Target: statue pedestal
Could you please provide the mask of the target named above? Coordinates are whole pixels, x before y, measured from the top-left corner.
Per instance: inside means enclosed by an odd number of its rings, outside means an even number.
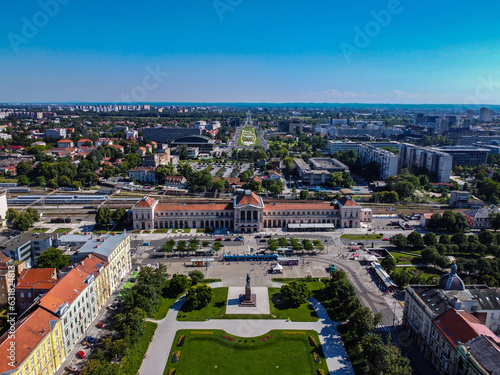
[[[242,294],[238,297],[240,297],[240,301],[239,305],[243,307],[245,306],[252,307],[256,307],[256,295],[251,293],[251,287],[247,285],[245,289],[245,295]]]

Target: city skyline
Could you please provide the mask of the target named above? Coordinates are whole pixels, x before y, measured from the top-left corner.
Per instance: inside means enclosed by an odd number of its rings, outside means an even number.
[[[119,7],[109,2],[88,1],[84,4],[70,1],[49,0],[27,4],[9,4],[9,11],[1,15],[3,35],[0,39],[0,102],[32,102],[131,103],[135,102],[262,103],[417,104],[500,105],[500,86],[498,29],[495,16],[500,8],[500,4],[488,0],[479,7],[468,9],[451,2],[380,1],[353,5],[319,1],[312,4],[299,1],[268,3],[261,1],[196,1],[189,4],[143,2],[140,7],[130,1],[123,1]]]

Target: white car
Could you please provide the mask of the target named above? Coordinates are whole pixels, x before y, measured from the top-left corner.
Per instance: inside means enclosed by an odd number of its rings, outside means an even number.
[[[358,244],[355,242],[350,242],[349,245],[354,246]]]

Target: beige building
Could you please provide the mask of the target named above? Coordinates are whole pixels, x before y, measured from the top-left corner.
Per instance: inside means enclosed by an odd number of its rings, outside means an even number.
[[[349,197],[343,197],[330,203],[322,202],[301,201],[292,203],[275,203],[265,204],[260,196],[250,191],[246,191],[234,198],[232,202],[202,203],[174,203],[163,204],[150,197],[145,197],[132,207],[134,229],[183,228],[225,229],[240,233],[260,232],[265,228],[286,228],[292,224],[330,224],[338,228],[360,228],[361,214],[362,207]]]

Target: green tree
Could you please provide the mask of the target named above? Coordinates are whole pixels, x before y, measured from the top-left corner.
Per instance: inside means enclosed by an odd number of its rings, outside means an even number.
[[[168,290],[169,290],[169,294],[172,296],[177,296],[185,291],[191,286],[191,282],[186,275],[178,274],[174,274],[171,279],[170,282]]]
[[[220,241],[216,241],[216,243],[215,241],[212,247],[215,252],[219,251],[221,248],[221,243]]]
[[[156,168],[155,173],[156,178],[159,184],[164,184],[165,182],[166,177],[169,176],[173,175],[175,173],[175,169],[173,165],[169,164],[170,165],[160,165]]]
[[[299,240],[295,238],[291,238],[290,240],[290,244],[292,248],[294,251],[298,251],[302,250],[302,246]]]
[[[204,274],[200,271],[198,270],[193,271],[189,272],[189,276],[192,281],[192,286],[196,285],[201,282],[205,278]]]
[[[414,249],[419,249],[423,247],[424,245],[424,241],[422,237],[419,232],[413,231],[415,232],[410,233],[407,238],[408,245],[409,245]]]
[[[324,247],[320,240],[316,239],[314,241],[313,239],[313,244],[315,248],[315,249],[320,251],[324,250]]]
[[[309,192],[306,190],[301,190],[299,196],[300,200],[307,200],[309,197]]]
[[[302,242],[302,247],[303,245],[304,250],[308,251],[312,251],[314,248],[314,247],[310,240],[306,239],[305,238]]]
[[[119,225],[123,225],[127,222],[128,218],[128,214],[126,209],[124,208],[117,208],[112,214],[112,219],[115,223]]]
[[[282,237],[278,239],[278,245],[283,248],[288,246],[288,242],[287,238],[283,237]]]
[[[171,253],[173,250],[175,246],[175,240],[171,239],[166,242],[166,243],[161,246],[160,250],[166,253]]]
[[[277,250],[278,246],[277,241],[271,238],[272,239],[268,239],[268,249],[273,252],[275,252]]]
[[[193,252],[197,250],[200,242],[198,238],[195,237],[190,240],[189,241],[189,250]]]
[[[423,236],[424,244],[427,246],[437,246],[438,242],[437,237],[433,232],[428,232]]]
[[[467,236],[463,233],[462,232],[458,232],[451,237],[451,243],[458,245],[462,245],[467,243]]]
[[[483,231],[479,233],[478,238],[479,242],[487,246],[490,246],[492,243],[496,243],[496,238],[494,234],[489,231]],[[468,237],[472,237],[474,236],[470,236]]]
[[[381,262],[381,267],[390,274],[395,271],[396,267],[396,263],[393,257],[391,256],[386,256]]]
[[[307,284],[302,282],[293,281],[289,283],[282,286],[280,290],[280,294],[286,299],[287,303],[292,306],[297,307],[307,302],[307,298],[311,297],[311,292],[309,289]]]
[[[56,268],[58,271],[65,268],[65,267],[69,266],[70,262],[69,256],[64,254],[62,250],[50,246],[47,250],[40,254],[36,261],[37,266],[40,268]]]
[[[100,207],[97,212],[96,215],[95,220],[98,225],[103,226],[109,226],[111,223],[113,214],[112,213],[110,209],[106,207]]]
[[[373,331],[381,320],[382,316],[378,313],[374,315],[370,309],[366,307],[363,307],[356,310],[349,319],[349,320],[346,324],[346,329],[354,338],[354,339],[359,341],[362,337]]]
[[[180,252],[184,252],[186,250],[187,244],[185,240],[179,240],[177,243],[177,251]]]
[[[500,229],[500,213],[498,213],[492,212],[489,217],[490,219],[490,224],[492,228],[496,231],[499,229]]]
[[[408,243],[407,238],[402,234],[396,234],[390,238],[390,243],[395,246],[399,249],[405,249]]]
[[[207,306],[212,300],[213,296],[213,291],[211,287],[205,284],[199,284],[191,287],[188,291],[186,298],[186,305],[192,309],[200,309]]]
[[[13,224],[14,222],[20,215],[16,210],[12,208],[8,208],[6,215],[7,223],[9,224]]]

